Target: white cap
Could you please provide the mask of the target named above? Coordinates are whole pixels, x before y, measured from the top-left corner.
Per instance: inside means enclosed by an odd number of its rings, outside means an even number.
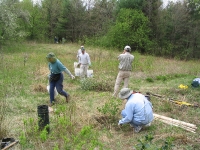
[[[124,51],[125,50],[129,52],[131,51],[131,47],[127,45],[127,46],[124,47]]]

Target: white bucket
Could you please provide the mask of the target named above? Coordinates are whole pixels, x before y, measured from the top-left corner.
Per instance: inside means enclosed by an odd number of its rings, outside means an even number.
[[[54,96],[55,98],[58,94],[56,87],[54,90]],[[48,84],[47,89],[48,93],[50,93],[49,90],[50,90],[50,86]]]
[[[87,77],[93,77],[93,70],[87,70]]]
[[[74,62],[74,68],[77,68],[78,66],[78,62]]]
[[[88,78],[93,77],[93,70],[87,70],[87,76]],[[75,76],[80,76],[80,68],[75,68]]]
[[[80,76],[80,68],[75,68],[75,76]]]

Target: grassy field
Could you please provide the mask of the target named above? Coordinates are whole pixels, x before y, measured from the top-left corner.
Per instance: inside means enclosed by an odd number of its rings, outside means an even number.
[[[50,121],[50,134],[46,133],[46,130],[40,131],[38,129],[37,105],[48,105],[49,101],[49,97],[46,88],[48,82],[47,77],[49,71],[47,66],[46,55],[50,52],[54,52],[64,65],[74,74],[74,68],[73,64],[76,60],[76,53],[80,46],[76,44],[48,44],[26,43],[3,48],[1,51],[0,76],[1,89],[0,102],[0,138],[7,137],[13,137],[21,142],[13,147],[14,150],[86,150],[98,150],[102,149],[111,150],[125,150],[142,149],[145,145],[149,144],[149,148],[143,148],[144,149],[152,150],[161,149],[165,150],[169,149],[180,150],[196,150],[200,149],[200,108],[186,107],[176,105],[166,100],[169,98],[188,102],[194,104],[200,104],[200,89],[191,87],[191,83],[194,78],[199,77],[200,67],[200,61],[183,61],[150,56],[141,55],[133,51],[132,53],[135,57],[133,64],[133,70],[130,82],[129,87],[144,94],[148,92],[165,96],[163,98],[151,97],[151,101],[154,107],[154,113],[166,116],[197,125],[196,133],[189,132],[177,127],[168,125],[157,120],[154,120],[151,127],[147,128],[136,134],[127,124],[120,128],[116,125],[121,117],[120,113],[124,106],[125,102],[112,97],[113,88],[118,71],[118,62],[116,58],[122,52],[85,46],[86,51],[90,54],[92,65],[91,69],[94,69],[94,78],[82,81],[77,76],[74,81],[65,74],[64,85],[64,89],[71,94],[71,100],[69,104],[65,103],[65,98],[61,96],[56,97],[57,103],[53,106],[54,112],[49,113]],[[179,84],[188,85],[188,89],[180,89]]]

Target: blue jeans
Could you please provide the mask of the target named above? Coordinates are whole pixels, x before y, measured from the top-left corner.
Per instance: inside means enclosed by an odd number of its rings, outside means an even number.
[[[54,90],[56,86],[56,88],[58,93],[63,96],[67,97],[68,95],[68,93],[67,92],[63,90],[63,74],[61,73],[60,79],[57,81],[50,81],[50,102],[52,103],[54,100]]]

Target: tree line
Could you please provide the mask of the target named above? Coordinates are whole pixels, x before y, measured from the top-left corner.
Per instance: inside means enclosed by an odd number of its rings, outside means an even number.
[[[0,45],[5,44],[9,41],[26,40],[34,40],[40,42],[53,42],[53,39],[56,35],[59,39],[60,43],[63,38],[68,42],[76,42],[120,50],[126,45],[130,45],[133,51],[137,51],[141,53],[171,58],[184,59],[196,59],[200,58],[200,34],[199,30],[200,20],[200,0],[185,0],[182,2],[170,3],[164,8],[162,4],[162,0],[42,0],[37,2],[30,0],[0,0]]]

